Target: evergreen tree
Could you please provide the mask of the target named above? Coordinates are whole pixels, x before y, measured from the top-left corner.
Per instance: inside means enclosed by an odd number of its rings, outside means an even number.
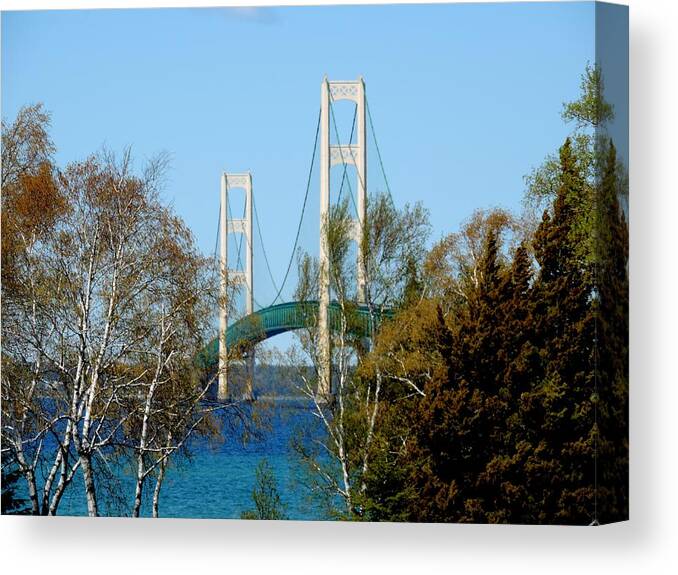
[[[509,295],[507,288],[507,271],[501,269],[498,259],[498,236],[496,230],[491,230],[486,239],[482,256],[481,275],[477,295],[470,303],[469,322],[461,328],[463,348],[458,357],[458,366],[477,398],[479,406],[475,414],[475,421],[469,437],[473,438],[472,456],[467,463],[468,475],[465,482],[466,498],[463,521],[486,522],[494,519],[494,511],[496,507],[494,486],[483,480],[483,475],[489,463],[501,449],[504,435],[505,422],[510,408],[507,396],[501,394],[503,374],[506,368],[507,355],[504,349],[503,329],[505,325],[506,299]]]
[[[597,420],[600,431],[597,448],[598,456],[597,510],[600,522],[618,521],[628,518],[628,358],[629,348],[628,339],[629,329],[628,228],[619,201],[620,182],[617,173],[616,148],[610,143],[598,192],[598,219],[596,284],[597,290],[597,351],[596,394],[598,398]]]
[[[468,304],[468,313],[460,317],[455,330],[449,330],[439,309],[431,344],[438,346],[444,367],[426,385],[426,395],[417,402],[411,430],[414,445],[408,454],[420,463],[411,467],[415,470],[414,484],[418,495],[415,507],[409,512],[415,521],[482,522],[502,520],[496,511],[495,491],[490,481],[483,481],[483,474],[504,440],[505,423],[510,407],[507,396],[501,394],[502,376],[506,368],[507,355],[503,349],[502,335],[503,311],[507,309],[505,300],[510,294],[506,283],[507,272],[502,269],[498,257],[499,247],[497,230],[490,230],[485,240],[477,287]]]
[[[487,521],[494,522],[529,523],[538,512],[536,503],[526,484],[524,470],[531,445],[520,415],[521,397],[532,389],[534,381],[538,381],[540,376],[540,364],[538,350],[534,344],[534,326],[532,294],[532,264],[525,244],[521,244],[516,251],[511,267],[504,276],[501,289],[504,293],[499,314],[503,321],[497,327],[501,345],[498,353],[502,359],[502,366],[498,376],[498,395],[504,406],[497,439],[493,446],[494,450],[478,480],[487,492]]]
[[[241,519],[276,520],[288,519],[285,512],[285,506],[280,497],[277,486],[273,470],[267,460],[263,459],[256,468],[256,483],[252,493],[252,498],[255,505],[255,509],[246,511],[241,514]]]
[[[523,412],[534,437],[532,442],[533,458],[526,470],[533,496],[537,497],[541,509],[537,521],[580,524],[591,522],[595,517],[595,445],[597,433],[594,410],[596,398],[594,391],[595,316],[592,304],[593,288],[593,273],[573,241],[577,236],[572,233],[577,223],[576,202],[585,184],[568,138],[560,151],[560,182],[551,217],[546,213],[535,235],[535,253],[540,269],[535,288],[535,318],[536,342],[543,362],[544,378],[525,398]]]
[[[18,485],[21,478],[21,474],[17,466],[7,462],[2,468],[1,512],[3,515],[10,514],[26,514],[30,513],[30,508],[28,500],[18,494]]]
[[[628,231],[624,210],[627,191],[624,167],[618,162],[612,142],[601,139],[601,129],[614,113],[602,96],[602,76],[598,68],[586,68],[580,99],[564,106],[563,118],[577,122],[575,133],[546,164],[528,178],[528,199],[546,204],[541,222],[528,241],[518,246],[509,262],[496,227],[477,221],[466,233],[454,234],[431,251],[433,275],[421,277],[427,294],[422,296],[415,276],[407,276],[415,295],[402,304],[409,319],[378,337],[390,339],[390,345],[376,344],[370,361],[398,361],[401,368],[389,385],[380,412],[379,439],[374,445],[381,453],[369,479],[365,500],[368,519],[384,520],[590,524],[628,518]],[[421,393],[412,394],[398,382],[413,380]]]

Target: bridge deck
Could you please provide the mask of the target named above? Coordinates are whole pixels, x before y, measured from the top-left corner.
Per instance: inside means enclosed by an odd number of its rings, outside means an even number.
[[[261,309],[237,321],[227,328],[226,341],[228,349],[241,345],[250,346],[281,333],[316,326],[319,307],[318,301],[305,301],[280,304]],[[334,331],[340,329],[343,316],[348,320],[348,329],[351,333],[363,336],[369,335],[372,330],[370,315],[368,306],[351,304],[346,307],[346,314],[342,314],[342,309],[338,301],[330,304],[329,317],[330,329]],[[207,367],[214,367],[218,362],[218,338],[214,338],[204,349],[199,360],[201,364]],[[391,317],[391,310],[385,310],[380,316]]]

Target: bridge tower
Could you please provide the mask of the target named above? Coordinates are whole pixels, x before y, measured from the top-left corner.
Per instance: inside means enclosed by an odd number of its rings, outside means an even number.
[[[333,165],[355,164],[357,175],[357,218],[354,222],[354,238],[358,245],[357,268],[357,293],[358,303],[365,303],[365,270],[362,238],[366,216],[367,151],[365,105],[365,85],[362,77],[354,81],[329,81],[326,76],[321,84],[320,151],[320,241],[319,264],[319,297],[320,301],[318,322],[319,330],[319,395],[327,397],[331,394],[331,354],[329,321],[330,287],[329,252],[327,229],[330,207],[330,170]],[[340,100],[350,100],[356,103],[357,144],[333,145],[330,142],[331,103]]]
[[[220,276],[219,355],[218,400],[224,400],[229,397],[228,380],[228,362],[226,336],[228,325],[228,318],[229,300],[228,289],[229,283],[234,282],[245,286],[245,313],[249,316],[253,311],[253,276],[252,193],[252,175],[248,173],[223,173],[221,179],[220,238]],[[229,269],[228,264],[228,234],[243,234],[245,242],[245,271]],[[233,189],[243,189],[245,193],[245,217],[241,219],[228,219],[228,194]],[[254,349],[251,349],[246,360],[247,378],[245,397],[250,400],[253,396],[252,382],[254,377]]]

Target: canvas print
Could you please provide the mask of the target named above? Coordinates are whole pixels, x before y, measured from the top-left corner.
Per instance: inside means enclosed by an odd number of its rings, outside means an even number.
[[[629,518],[628,378],[628,8],[596,2],[26,11],[2,12],[2,514],[238,519],[599,525]]]

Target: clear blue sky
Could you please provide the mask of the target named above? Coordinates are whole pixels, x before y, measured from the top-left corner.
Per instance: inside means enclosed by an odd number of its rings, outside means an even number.
[[[518,209],[524,191],[523,176],[559,147],[569,130],[560,119],[561,102],[577,98],[582,69],[595,58],[593,3],[553,3],[272,8],[268,9],[186,9],[6,12],[2,14],[2,116],[11,121],[21,105],[41,101],[51,113],[59,163],[80,159],[104,145],[118,151],[130,144],[139,159],[167,150],[173,160],[164,194],[193,231],[203,251],[214,250],[220,171],[251,171],[266,244],[276,278],[283,276],[294,237],[307,176],[319,106],[320,84],[325,73],[332,79],[353,79],[363,74],[379,141],[395,201],[400,205],[420,199],[430,211],[434,239],[457,228],[473,209],[498,205]],[[265,302],[273,292],[257,264],[257,299]],[[370,175],[378,169],[375,156],[368,159]]]

